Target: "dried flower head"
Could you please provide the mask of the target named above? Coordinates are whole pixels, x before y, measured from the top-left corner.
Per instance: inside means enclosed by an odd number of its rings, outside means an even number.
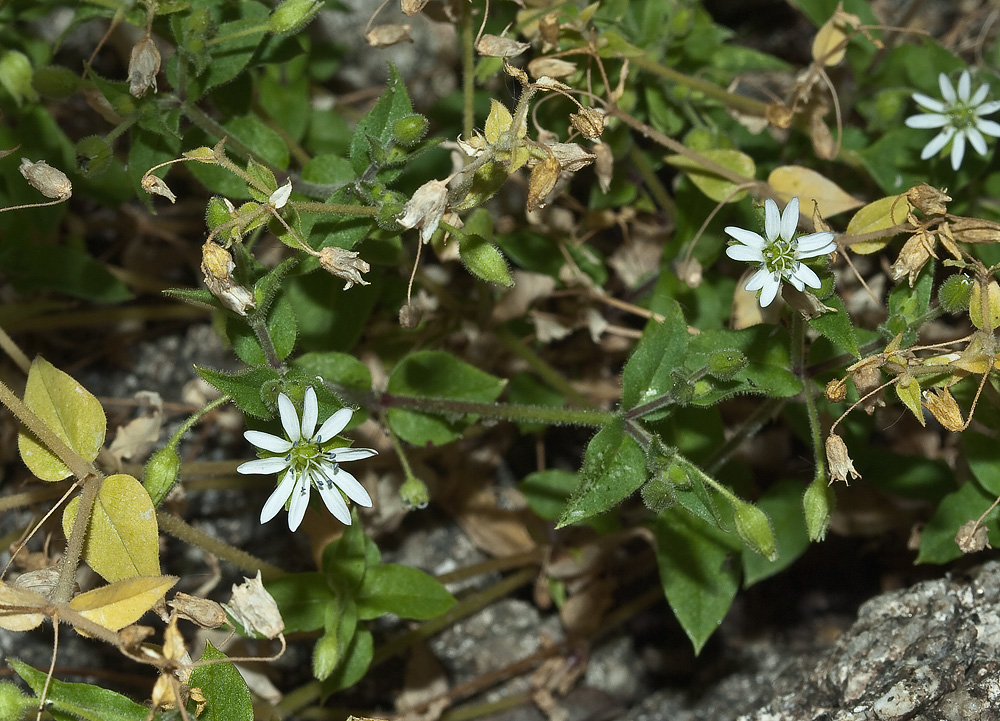
[[[141,185],[148,193],[162,196],[167,198],[171,203],[175,203],[176,199],[175,195],[167,185],[165,181],[151,173],[147,173],[141,180]]]
[[[993,548],[989,543],[987,529],[977,521],[973,520],[969,520],[960,527],[954,539],[962,552],[967,554],[981,551],[987,548]]]
[[[52,199],[65,200],[72,196],[72,184],[66,175],[61,171],[48,165],[45,161],[32,162],[22,157],[19,169],[22,175],[30,185],[47,197]]]
[[[154,94],[157,90],[156,75],[160,69],[161,55],[154,41],[148,35],[133,46],[128,69],[129,91],[131,95],[137,98],[141,97],[152,87]]]
[[[591,107],[582,107],[578,113],[574,113],[570,115],[570,121],[574,128],[580,132],[583,136],[591,140],[596,140],[602,135],[604,127],[604,115],[599,109]]]
[[[846,381],[843,379],[834,379],[829,381],[825,389],[825,397],[831,402],[841,402],[845,400],[846,396]]]
[[[333,275],[346,280],[344,290],[351,288],[354,284],[365,286],[370,284],[362,278],[360,274],[369,272],[370,266],[367,262],[359,258],[358,252],[332,246],[321,249],[318,258],[323,269]]]
[[[203,255],[201,269],[204,275],[204,281],[208,289],[227,307],[242,316],[246,316],[248,310],[256,306],[252,293],[233,279],[232,272],[235,268],[235,264],[229,252],[212,241],[207,241],[203,246]]]
[[[946,429],[953,432],[963,431],[967,425],[962,416],[961,409],[946,387],[939,390],[928,390],[923,393],[924,405],[938,422]]]
[[[274,599],[265,588],[262,583],[260,570],[255,578],[244,578],[244,583],[232,586],[232,595],[229,604],[222,604],[223,608],[245,629],[271,639],[277,638],[284,631],[284,622]]]
[[[419,228],[421,240],[425,243],[430,241],[440,222],[447,207],[447,198],[448,190],[445,182],[437,180],[431,180],[419,187],[411,198],[405,205],[401,215],[397,217],[397,221],[405,228]]]
[[[848,476],[859,479],[863,476],[855,470],[846,445],[839,435],[832,433],[827,437],[825,445],[827,461],[831,477],[830,483],[837,481],[842,481],[849,484]]]

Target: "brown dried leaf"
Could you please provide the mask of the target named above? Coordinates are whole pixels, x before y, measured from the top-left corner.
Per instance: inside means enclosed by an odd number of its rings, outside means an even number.
[[[529,62],[527,67],[530,75],[535,78],[540,78],[544,76],[552,78],[557,78],[566,77],[576,72],[577,68],[575,64],[559,58],[542,57],[536,58]]]
[[[410,34],[411,26],[407,24],[384,24],[372,27],[365,35],[365,41],[372,47],[380,48],[389,47],[404,42],[414,42]]]
[[[481,36],[476,44],[476,49],[479,54],[484,56],[505,58],[512,57],[519,55],[529,48],[530,44],[517,41],[509,38],[489,34],[485,34]]]

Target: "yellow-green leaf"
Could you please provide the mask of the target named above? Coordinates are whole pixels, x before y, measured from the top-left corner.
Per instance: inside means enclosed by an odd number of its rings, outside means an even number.
[[[47,605],[47,601],[43,595],[37,592],[19,588],[0,582],[0,628],[12,631],[25,631],[33,629],[41,624],[45,617],[43,613],[31,613],[30,608],[41,608]]]
[[[890,228],[905,221],[912,207],[905,194],[882,198],[866,205],[857,212],[848,224],[846,233],[850,235],[860,235]],[[850,244],[851,251],[858,254],[870,254],[878,251],[885,247],[894,234],[888,233],[883,237],[873,240]]]
[[[897,394],[902,401],[911,411],[922,425],[925,425],[921,403],[921,391],[919,383],[914,377],[908,374],[903,374],[895,386]]]
[[[494,144],[499,140],[500,136],[511,128],[513,118],[509,110],[501,103],[495,99],[491,99],[491,110],[488,116],[485,127],[484,132],[486,139],[490,144]]]
[[[69,606],[91,621],[111,630],[116,631],[135,622],[147,611],[151,609],[178,580],[176,576],[133,577],[78,595],[70,601]]]
[[[863,205],[861,201],[848,194],[837,185],[818,172],[801,166],[781,166],[772,171],[768,179],[769,184],[775,189],[785,204],[793,197],[799,197],[802,209],[807,215],[811,213],[811,201],[815,201],[822,217],[826,218]]]
[[[969,309],[970,319],[976,328],[992,331],[1000,325],[1000,286],[997,281],[993,280],[988,283],[986,299],[984,305],[981,284],[977,282],[973,284]],[[983,312],[985,304],[986,316]]]
[[[665,158],[666,162],[684,171],[695,185],[708,197],[717,202],[736,202],[743,199],[747,194],[745,190],[734,191],[738,184],[709,171],[692,159],[682,155],[672,155]],[[749,180],[755,179],[756,167],[752,158],[741,151],[730,149],[713,149],[699,152],[707,159]]]
[[[106,427],[106,416],[97,398],[70,376],[39,356],[33,362],[29,371],[24,397],[25,404],[62,440],[88,462],[95,459],[105,439]],[[70,469],[36,439],[34,435],[22,430],[18,436],[18,446],[23,461],[34,475],[45,481],[59,481],[71,475]]]
[[[82,557],[94,571],[110,582],[140,576],[155,576],[160,575],[158,529],[154,507],[147,491],[138,480],[128,474],[116,474],[105,479],[95,501]],[[63,515],[62,523],[65,534],[69,537],[77,512],[79,501],[78,496],[68,503]]]

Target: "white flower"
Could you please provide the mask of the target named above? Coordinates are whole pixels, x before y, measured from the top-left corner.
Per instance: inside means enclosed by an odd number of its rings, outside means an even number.
[[[960,76],[957,91],[944,73],[939,74],[939,86],[944,102],[916,92],[911,96],[922,109],[930,111],[909,117],[904,121],[906,126],[913,128],[941,128],[940,132],[923,148],[920,158],[925,160],[935,155],[951,142],[951,163],[954,170],[958,172],[964,156],[966,140],[981,155],[986,156],[987,148],[984,134],[1000,138],[1000,124],[980,117],[1000,111],[1000,101],[984,102],[989,91],[987,83],[982,85],[971,95],[971,78],[967,69]]]
[[[802,259],[825,255],[837,249],[833,233],[822,232],[796,237],[799,209],[799,198],[793,197],[781,214],[775,202],[769,198],[765,202],[765,238],[755,232],[732,226],[725,227],[725,232],[738,242],[727,247],[726,253],[731,259],[760,264],[757,272],[750,278],[745,287],[749,291],[761,290],[760,303],[762,307],[768,306],[776,297],[782,278],[801,292],[805,285],[817,289],[820,285],[820,279],[813,270],[801,262]]]
[[[318,415],[318,406],[315,390],[311,387],[306,389],[301,422],[289,397],[283,393],[278,395],[278,408],[286,438],[250,429],[244,433],[245,438],[260,449],[280,455],[265,457],[241,464],[236,471],[245,474],[268,474],[286,471],[279,484],[262,508],[260,522],[267,523],[287,504],[289,529],[294,532],[300,525],[308,505],[311,486],[316,488],[329,511],[346,526],[351,524],[350,512],[341,492],[360,506],[371,507],[373,503],[368,493],[352,474],[340,468],[339,463],[367,458],[378,453],[373,449],[344,447],[324,450],[323,445],[331,440],[347,426],[353,414],[353,409],[343,408],[332,415],[315,431]]]

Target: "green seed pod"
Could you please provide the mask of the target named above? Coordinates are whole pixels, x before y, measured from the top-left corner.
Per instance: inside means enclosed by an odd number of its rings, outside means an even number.
[[[81,84],[81,77],[67,68],[60,66],[47,66],[37,70],[32,80],[33,86],[38,93],[46,97],[60,99],[66,98],[75,92]]]
[[[417,477],[409,477],[400,488],[399,492],[400,498],[405,508],[409,510],[423,509],[427,507],[429,500],[429,492],[425,483]]]
[[[762,510],[752,504],[741,501],[736,501],[734,519],[737,531],[742,540],[752,549],[770,561],[776,560],[777,556],[776,544],[773,531],[768,517]]]
[[[27,697],[15,684],[8,682],[0,682],[0,719],[9,720],[16,720],[25,718],[27,710],[37,704],[37,700]]]
[[[320,0],[285,0],[275,9],[270,18],[268,24],[269,31],[277,34],[290,32],[298,29],[311,20],[322,8],[324,3]]]
[[[708,361],[707,373],[721,380],[730,380],[747,366],[749,361],[746,355],[737,349],[724,349],[710,354]]]
[[[390,199],[383,201],[379,206],[375,219],[379,227],[390,232],[399,232],[402,228],[397,221],[398,217],[403,214],[405,204],[402,200],[398,200],[394,197],[390,197]]]
[[[835,505],[835,496],[824,478],[818,478],[810,484],[803,497],[803,509],[810,540],[815,542],[824,540],[829,524],[831,515]]]
[[[429,125],[429,121],[425,116],[418,114],[414,114],[397,119],[394,123],[393,128],[393,138],[399,144],[405,147],[412,147],[422,140],[427,131]]]
[[[231,204],[224,198],[217,196],[213,196],[209,201],[206,207],[206,224],[210,231],[223,224],[232,220],[235,210]]]
[[[938,298],[941,305],[947,312],[952,313],[968,311],[974,282],[969,277],[962,274],[949,276],[941,285],[938,292]]]
[[[113,152],[110,146],[102,137],[94,135],[81,139],[76,145],[76,161],[81,171],[85,176],[90,177],[100,174],[108,169],[113,159]]]
[[[154,507],[158,507],[177,481],[179,474],[180,460],[174,445],[168,445],[152,454],[145,467],[143,478],[143,485],[149,494]]]
[[[662,477],[658,477],[654,476],[641,487],[641,495],[643,502],[650,511],[657,513],[673,506],[676,502],[676,498],[674,494],[674,485]]]
[[[316,679],[322,681],[328,678],[336,668],[340,660],[339,645],[335,631],[326,633],[318,639],[314,647],[313,662],[313,674]]]
[[[10,50],[0,55],[0,84],[14,99],[19,107],[24,99],[35,100],[37,96],[32,84],[33,69],[29,58],[21,52]]]

